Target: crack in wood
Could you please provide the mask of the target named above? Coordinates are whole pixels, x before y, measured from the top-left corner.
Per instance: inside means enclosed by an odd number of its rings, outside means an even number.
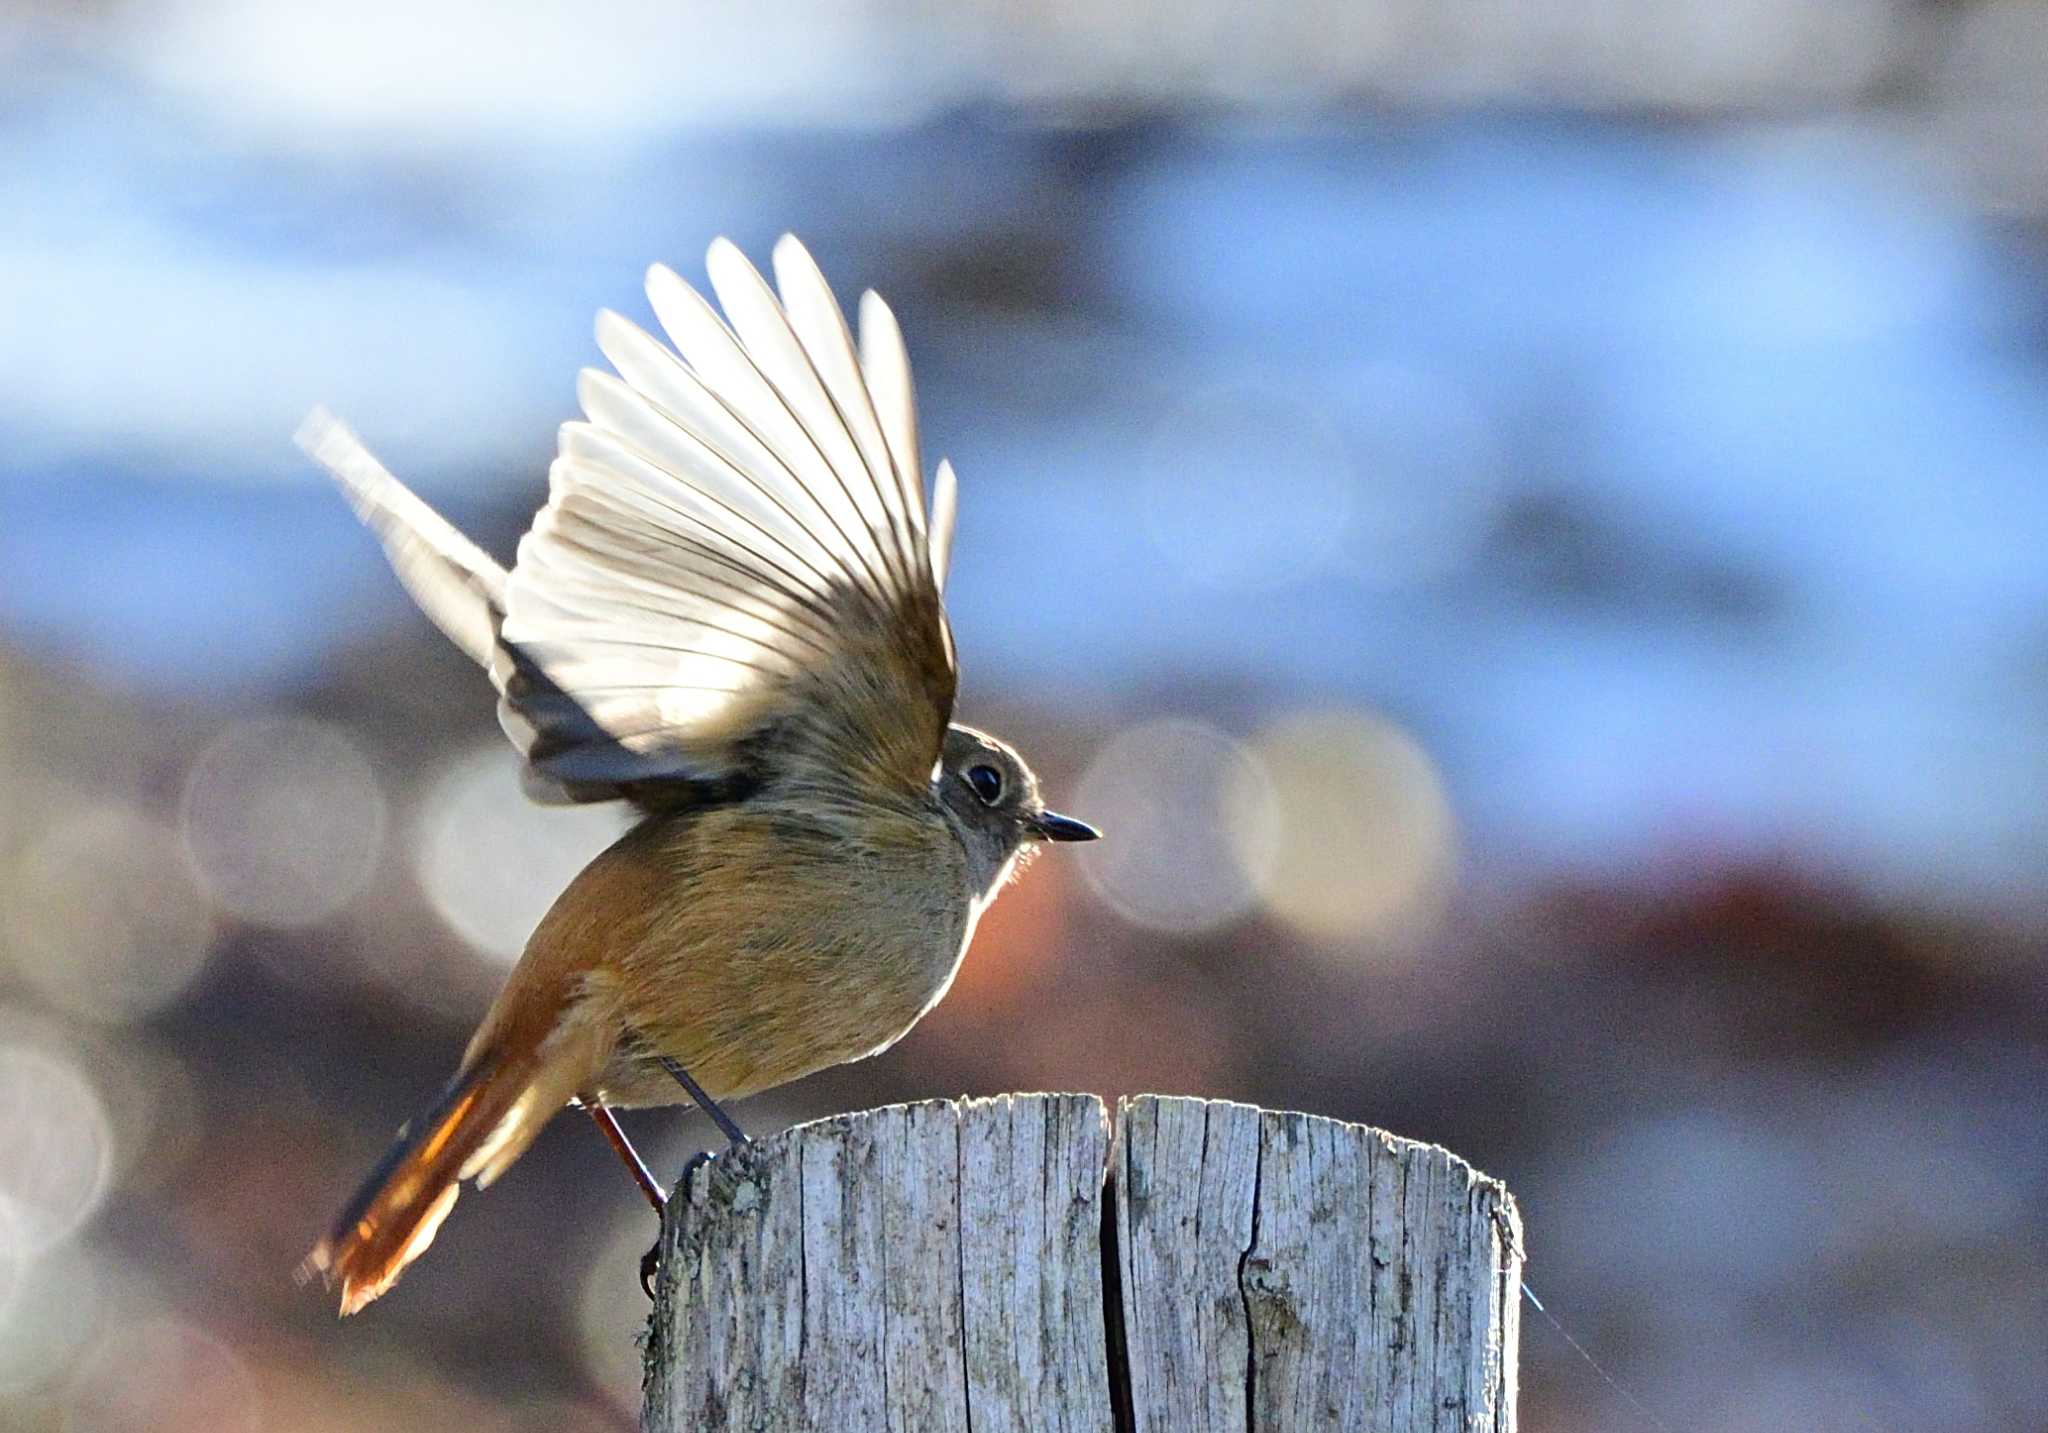
[[[1247,1242],[1238,1260],[1236,1278],[1245,1326],[1245,1354],[1244,1393],[1246,1433],[1256,1433],[1257,1408],[1257,1365],[1259,1349],[1258,1331],[1253,1318],[1251,1290],[1247,1280],[1246,1271],[1259,1240],[1260,1193],[1266,1133],[1262,1122],[1254,1161],[1251,1203],[1251,1224]]]
[[[668,1210],[645,1359],[646,1433],[704,1429],[960,1429],[976,1433],[1163,1433],[1355,1428],[1513,1433],[1521,1255],[1518,1217],[1507,1191],[1443,1150],[1346,1123],[1219,1102],[1150,1097],[1121,1102],[1114,1130],[1094,1097],[1028,1095],[891,1107],[805,1125],[691,1173]]]

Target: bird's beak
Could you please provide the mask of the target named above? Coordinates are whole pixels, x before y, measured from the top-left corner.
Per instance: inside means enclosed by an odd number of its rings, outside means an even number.
[[[1056,842],[1084,842],[1099,839],[1101,834],[1097,829],[1086,823],[1051,811],[1041,811],[1027,821],[1028,828],[1039,839]]]

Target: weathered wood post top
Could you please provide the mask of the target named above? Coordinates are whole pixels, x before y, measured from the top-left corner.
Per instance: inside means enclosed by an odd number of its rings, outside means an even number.
[[[646,1356],[645,1429],[652,1433],[710,1430],[994,1430],[1165,1433],[1326,1429],[1513,1433],[1521,1248],[1518,1212],[1507,1190],[1446,1151],[1355,1124],[1222,1102],[1148,1096],[1120,1102],[1113,1136],[1102,1101],[1084,1095],[1016,1095],[888,1107],[805,1124],[694,1169],[670,1204]]]

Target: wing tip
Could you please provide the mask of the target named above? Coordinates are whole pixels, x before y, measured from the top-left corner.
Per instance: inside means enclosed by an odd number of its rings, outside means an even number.
[[[294,1284],[302,1288],[317,1278],[331,1293],[335,1280],[336,1251],[332,1237],[320,1240],[293,1271]],[[357,1313],[383,1291],[365,1287],[362,1281],[350,1274],[344,1272],[340,1278],[341,1283],[338,1316],[345,1318]]]
[[[689,288],[686,282],[667,262],[655,261],[646,268],[642,286],[652,301],[658,290],[668,290],[676,287]]]
[[[324,404],[316,403],[307,412],[293,432],[292,441],[301,452],[330,471],[336,470],[346,458],[362,448],[361,440]]]
[[[706,249],[706,269],[715,273],[715,266],[737,263],[752,267],[751,263],[735,241],[728,236],[721,234],[712,239]]]
[[[328,432],[339,425],[339,420],[324,404],[315,403],[306,413],[293,433],[293,442],[303,451],[312,455]]]
[[[870,288],[862,291],[857,304],[857,313],[864,332],[872,322],[887,327],[897,327],[892,308],[877,290]]]
[[[623,388],[631,392],[630,386],[625,384],[613,374],[592,365],[585,365],[578,370],[575,387],[578,402],[588,419],[594,424],[598,422],[592,410],[601,400],[607,389]],[[569,426],[566,422],[558,426],[558,446],[562,429]]]
[[[396,481],[354,432],[323,404],[314,405],[292,435],[294,443],[307,457],[324,469],[341,488],[362,517]]]
[[[935,584],[943,593],[948,575],[954,527],[957,515],[957,477],[949,459],[942,457],[936,465],[928,545]]]
[[[793,263],[804,265],[813,271],[822,272],[810,250],[793,231],[785,231],[778,238],[772,248],[771,257],[778,270],[782,265]]]

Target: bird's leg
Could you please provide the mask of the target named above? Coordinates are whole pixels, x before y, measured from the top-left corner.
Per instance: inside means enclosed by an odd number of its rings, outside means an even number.
[[[640,1266],[641,1287],[651,1301],[655,1297],[654,1280],[659,1268],[661,1242],[660,1237],[643,1255]],[[701,1166],[714,1160],[716,1156],[714,1151],[698,1151],[688,1159],[679,1174],[674,1190],[679,1194],[686,1189],[694,1171]]]
[[[736,1122],[709,1096],[680,1063],[670,1056],[656,1056],[659,1063],[697,1106],[710,1116],[735,1148],[750,1142]],[[628,1159],[643,1189],[656,1204],[657,1214],[665,1208],[665,1196],[659,1196],[659,1187],[631,1149],[609,1112],[593,1106],[592,1111],[623,1158]],[[654,1298],[654,1280],[658,1270],[661,1243],[659,1238],[643,1255],[640,1264],[641,1287],[650,1299]],[[714,1156],[707,1151],[694,1155],[686,1164],[675,1187],[679,1191],[687,1186],[691,1171]]]
[[[612,1110],[592,1101],[584,1107],[628,1170],[659,1219],[664,1217],[668,1197],[630,1142]],[[644,1253],[640,1262],[640,1283],[650,1300],[654,1297],[653,1280],[658,1267],[661,1240],[658,1233],[655,1243]]]
[[[696,1105],[708,1115],[726,1136],[731,1146],[737,1147],[751,1142],[734,1120],[703,1090],[679,1062],[667,1055],[660,1055],[657,1062],[674,1078]]]
[[[584,1107],[628,1171],[658,1217],[663,1214],[668,1196],[630,1142],[613,1112],[606,1106],[593,1102]]]
[[[636,1184],[660,1220],[664,1217],[668,1197],[628,1139],[614,1114],[606,1106],[593,1102],[584,1106],[608,1142],[632,1175]],[[661,1240],[658,1232],[656,1241],[643,1255],[640,1262],[640,1283],[650,1300],[654,1298],[653,1281],[658,1268]]]

